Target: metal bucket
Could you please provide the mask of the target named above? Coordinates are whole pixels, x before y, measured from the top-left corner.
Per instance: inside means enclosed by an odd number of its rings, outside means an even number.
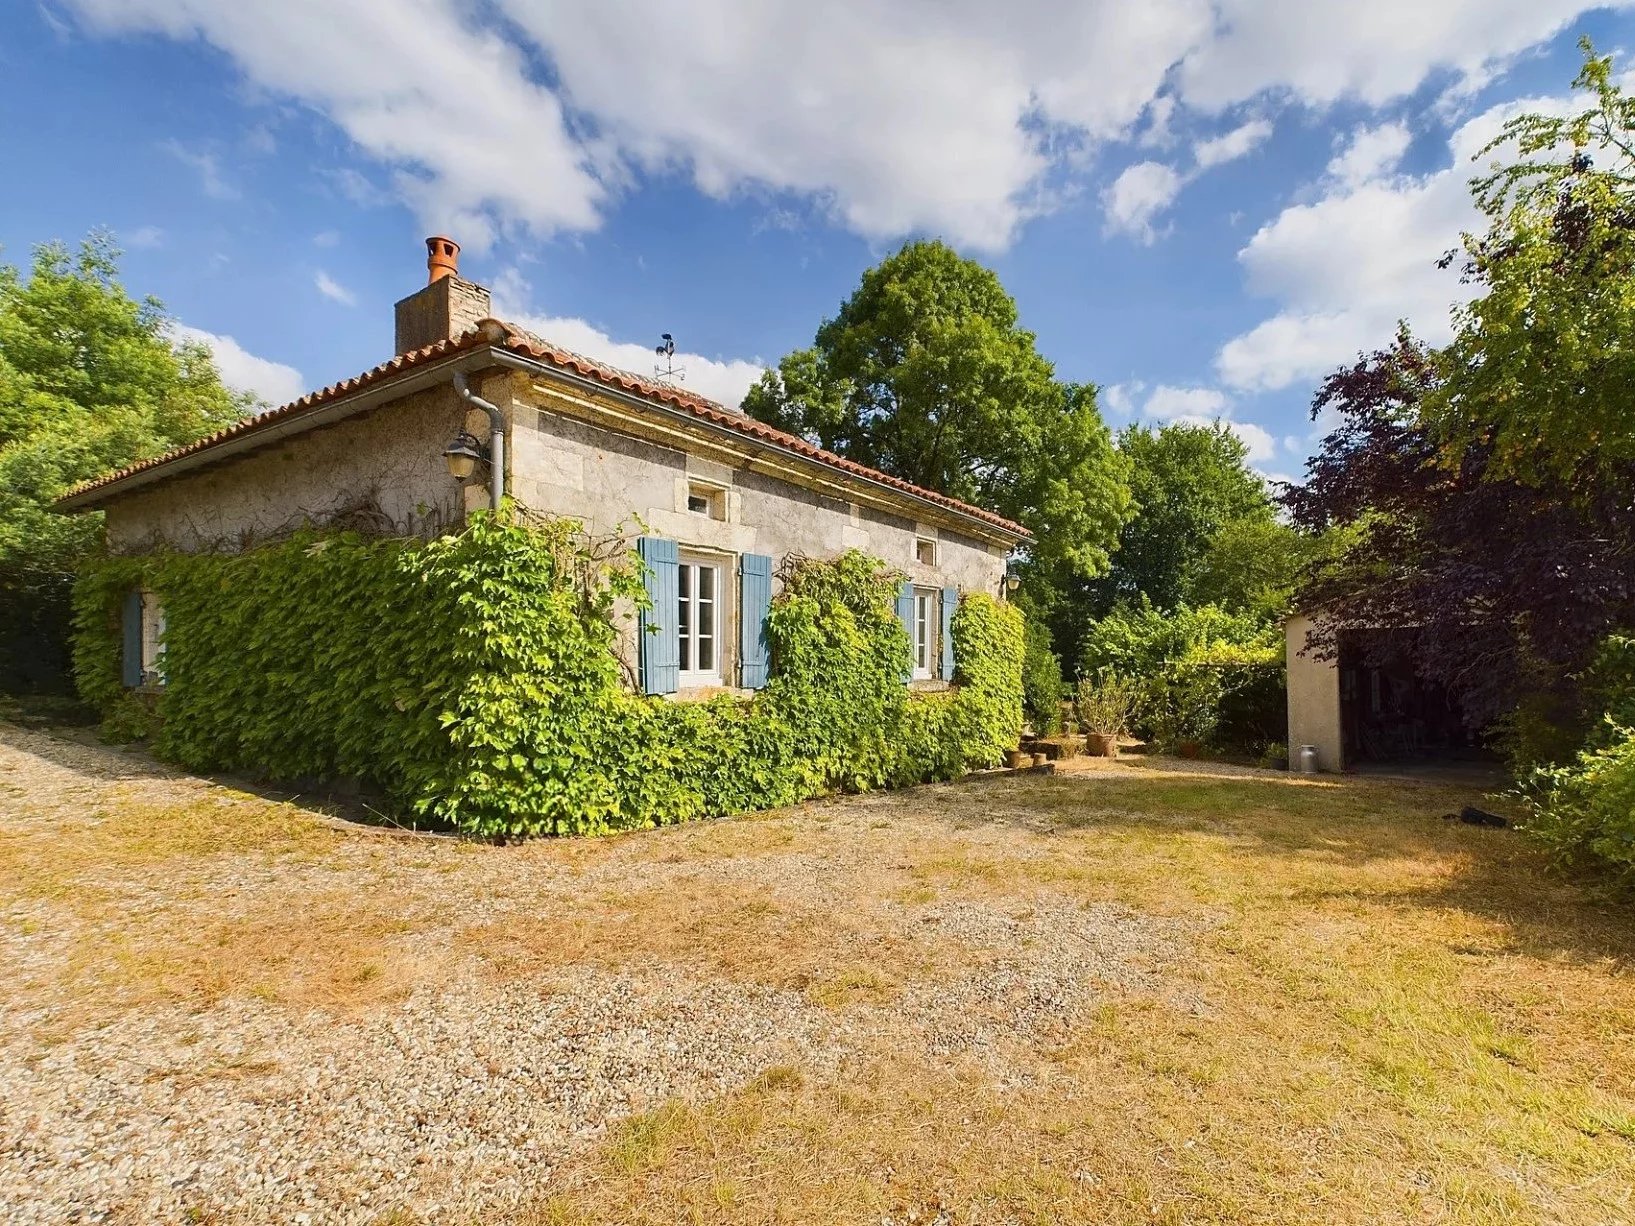
[[[1299,773],[1306,774],[1315,774],[1319,772],[1318,752],[1317,747],[1310,745],[1301,745],[1298,750],[1297,764]]]

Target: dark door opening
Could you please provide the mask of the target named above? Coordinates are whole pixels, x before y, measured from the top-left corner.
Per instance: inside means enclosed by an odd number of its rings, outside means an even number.
[[[1339,656],[1341,723],[1346,763],[1360,767],[1370,764],[1496,763],[1499,759],[1485,747],[1482,732],[1470,728],[1457,701],[1441,686],[1420,676],[1408,654],[1406,636],[1389,630],[1352,631],[1341,638]]]

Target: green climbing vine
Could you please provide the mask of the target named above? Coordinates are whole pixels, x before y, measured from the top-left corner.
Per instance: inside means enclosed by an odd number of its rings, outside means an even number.
[[[384,792],[395,807],[431,822],[486,837],[602,833],[784,805],[823,793],[946,779],[999,760],[1021,730],[1022,626],[1016,610],[982,594],[965,596],[953,620],[958,684],[942,693],[909,692],[909,641],[892,607],[899,575],[860,553],[787,563],[766,627],[773,660],[768,684],[753,696],[679,702],[631,693],[617,657],[621,618],[645,600],[640,561],[627,549],[597,549],[568,521],[532,521],[508,514],[476,514],[463,531],[427,542],[308,532],[249,552],[105,558],[85,570],[76,592],[76,671],[82,695],[103,710],[111,734],[152,735],[156,753],[192,770],[241,771],[272,779],[361,779]],[[156,592],[166,610],[164,688],[150,696],[121,687],[119,611],[124,595],[138,586]]]

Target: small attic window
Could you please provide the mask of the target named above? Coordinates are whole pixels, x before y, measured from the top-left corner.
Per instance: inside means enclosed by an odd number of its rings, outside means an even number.
[[[933,567],[936,563],[936,542],[928,538],[917,538],[915,542],[915,559],[918,564]]]
[[[687,496],[687,511],[719,520],[725,520],[725,491],[719,488],[694,482],[689,484]]]

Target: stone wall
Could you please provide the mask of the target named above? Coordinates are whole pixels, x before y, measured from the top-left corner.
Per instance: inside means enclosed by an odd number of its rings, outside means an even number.
[[[442,277],[394,305],[396,353],[401,354],[444,340],[456,338],[475,327],[482,320],[491,316],[490,291],[484,287],[456,276]]]
[[[160,545],[185,551],[247,547],[309,522],[321,523],[365,509],[364,527],[372,517],[383,531],[430,534],[464,519],[466,492],[448,474],[441,453],[468,418],[453,389],[439,386],[326,428],[293,436],[279,444],[139,490],[112,502],[106,509],[107,539],[115,552],[137,552]]]
[[[749,553],[772,556],[775,567],[791,555],[831,558],[851,548],[862,550],[905,572],[916,585],[999,594],[1009,550],[940,526],[859,504],[736,464],[700,457],[678,447],[636,438],[545,407],[525,395],[512,407],[511,490],[521,503],[536,510],[579,518],[593,535],[648,534],[676,540],[685,554],[734,556]],[[694,487],[719,493],[720,517],[688,510],[688,494]],[[627,626],[621,653],[631,669],[636,656],[635,630]],[[916,559],[916,542],[933,540],[936,560],[929,565]],[[737,630],[731,623],[722,627],[726,644],[735,645]],[[734,651],[724,654],[724,675],[731,676]]]
[[[820,491],[750,467],[749,452],[736,456],[680,435],[665,443],[611,429],[557,409],[526,377],[495,372],[474,389],[503,408],[509,420],[508,489],[521,505],[536,511],[573,517],[597,536],[651,534],[674,540],[687,552],[728,562],[745,553],[770,555],[778,565],[791,555],[831,558],[855,547],[903,571],[919,586],[1000,593],[1008,549],[941,524],[916,520],[908,503],[901,513],[850,501],[843,490]],[[468,510],[488,505],[484,482],[463,487],[447,474],[441,452],[461,428],[486,437],[486,417],[467,410],[449,386],[439,386],[271,446],[118,498],[107,507],[108,543],[118,553],[163,547],[187,550],[247,548],[301,526],[341,520],[367,530],[429,535],[460,523]],[[738,634],[728,605],[722,627],[724,675],[731,676]],[[633,673],[636,649],[633,621],[626,629],[621,655]],[[711,495],[711,514],[688,510],[689,491]],[[919,540],[934,541],[935,560],[922,563],[915,550]]]
[[[905,570],[916,583],[998,593],[1008,550],[946,528],[869,508],[771,476],[619,433],[546,409],[521,404],[516,411],[511,444],[511,489],[521,502],[537,510],[582,518],[591,532],[604,535],[624,527],[634,533],[633,516],[640,516],[650,534],[667,537],[688,546],[734,553],[761,553],[780,559],[792,552],[828,558],[855,547]],[[720,490],[726,499],[724,519],[687,510],[688,489],[695,484]],[[935,540],[937,559],[931,566],[916,561],[916,540]]]

